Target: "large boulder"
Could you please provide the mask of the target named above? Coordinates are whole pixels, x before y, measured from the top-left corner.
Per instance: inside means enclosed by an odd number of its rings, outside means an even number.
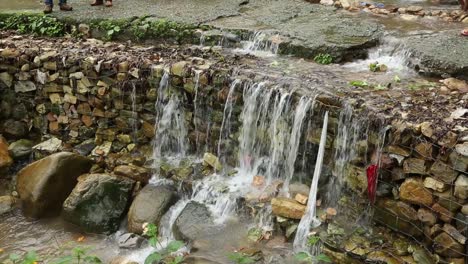
[[[113,232],[117,230],[122,219],[126,211],[130,199],[134,184],[134,180],[107,174],[87,174],[78,177],[78,183],[70,195],[63,204],[63,215],[64,219],[81,227],[86,231],[91,232]]]
[[[132,203],[128,215],[128,231],[134,233],[140,234],[144,231],[142,227],[143,223],[153,223],[158,225],[162,217],[167,211],[177,200],[177,195],[175,190],[170,186],[161,186],[147,185],[140,191]]]
[[[37,161],[25,167],[18,173],[17,180],[17,184],[16,188],[21,199],[23,209],[26,215],[33,217],[40,217],[47,214],[53,214],[60,210],[63,203],[76,184],[78,176],[88,172],[92,165],[92,161],[82,156],[72,153],[64,152],[60,152]]]
[[[203,204],[194,201],[190,201],[185,207],[177,218],[173,226],[173,231],[176,239],[181,240],[185,240],[192,241],[198,238],[214,233],[214,225],[211,213],[207,207]]]
[[[1,136],[0,137],[0,173],[7,168],[12,165],[13,161],[14,160],[10,157],[8,149],[8,144],[6,140]]]

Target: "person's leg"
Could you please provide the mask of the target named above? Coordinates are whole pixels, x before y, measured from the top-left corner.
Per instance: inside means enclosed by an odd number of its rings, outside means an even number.
[[[66,0],[59,0],[60,10],[65,11],[72,11],[73,8],[69,5],[68,5]]]
[[[105,4],[104,3],[104,1],[102,0],[94,0],[91,4],[91,6],[97,6]]]
[[[46,14],[51,13],[53,9],[53,0],[45,0],[44,2],[45,6],[43,12]]]
[[[106,7],[112,7],[112,0],[106,0],[105,3]]]

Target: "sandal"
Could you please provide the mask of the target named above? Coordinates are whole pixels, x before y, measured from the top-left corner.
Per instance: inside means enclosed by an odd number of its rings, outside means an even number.
[[[108,7],[112,7],[112,0],[106,0],[105,2],[105,6]]]
[[[468,37],[468,29],[465,29],[461,31],[461,35],[467,37]]]
[[[91,2],[91,6],[96,6],[103,5],[104,4],[103,0],[95,0],[92,4]]]

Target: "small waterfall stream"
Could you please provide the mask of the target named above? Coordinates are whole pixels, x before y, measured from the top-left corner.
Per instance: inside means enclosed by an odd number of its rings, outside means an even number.
[[[250,37],[248,41],[244,41],[243,44],[242,49],[235,50],[242,53],[252,54],[261,57],[266,57],[277,56],[279,48],[279,44],[277,40],[279,37],[279,35],[264,31],[257,31]]]
[[[321,174],[322,168],[325,149],[327,132],[328,120],[328,112],[325,112],[324,118],[320,141],[313,178],[310,190],[308,202],[305,214],[302,218],[298,226],[293,244],[295,252],[308,251],[307,241],[309,233],[311,226],[314,227],[318,226],[320,222],[316,217],[316,205],[318,186],[318,182]]]

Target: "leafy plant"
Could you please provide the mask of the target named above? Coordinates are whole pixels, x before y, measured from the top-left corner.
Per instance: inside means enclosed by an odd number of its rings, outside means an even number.
[[[68,32],[66,24],[53,17],[42,15],[15,14],[7,17],[5,21],[0,24],[0,28],[12,30],[16,30],[20,33],[25,34],[33,34],[42,36],[55,37],[64,36]]]
[[[333,61],[333,57],[329,54],[324,54],[320,53],[314,57],[314,61],[317,63],[322,64],[331,64]]]
[[[32,251],[29,252],[28,251],[24,257],[21,257],[20,255],[13,253],[9,255],[9,260],[14,264],[33,264],[37,263],[38,258],[36,252]]]
[[[315,235],[312,235],[308,237],[308,245],[313,246],[317,244],[320,240],[320,237]]]
[[[255,263],[255,260],[252,258],[243,253],[239,252],[233,252],[228,255],[228,257],[229,259],[237,264],[246,264]]]
[[[302,262],[311,263],[315,263],[319,261],[328,263],[332,263],[331,259],[326,255],[322,253],[316,256],[313,256],[306,252],[300,252],[295,255],[295,259]]]
[[[369,66],[370,71],[375,72],[384,72],[388,70],[388,67],[384,64],[380,64],[377,62],[373,63],[372,62]]]
[[[370,85],[365,81],[360,80],[356,80],[355,81],[351,81],[348,83],[352,86],[359,87],[363,88],[361,87],[367,87]]]
[[[89,248],[76,247],[71,250],[71,254],[61,257],[53,262],[53,264],[84,264],[98,264],[103,263],[97,256],[91,255],[88,254],[87,251]]]
[[[155,251],[146,257],[144,264],[149,264],[158,263],[162,262],[166,264],[181,264],[184,260],[184,256],[174,256],[171,254],[177,251],[184,246],[184,242],[176,240],[170,242],[163,250],[159,251]],[[149,223],[151,224],[144,224],[144,233],[149,239],[149,244],[156,249],[159,242],[158,239],[158,230],[155,224]]]

